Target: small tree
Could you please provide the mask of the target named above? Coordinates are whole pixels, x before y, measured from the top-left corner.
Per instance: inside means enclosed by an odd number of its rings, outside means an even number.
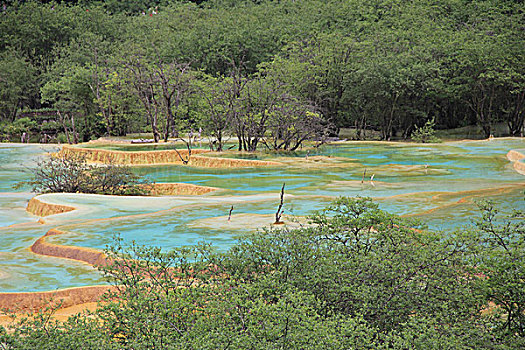
[[[434,117],[426,122],[424,126],[420,127],[415,126],[415,130],[412,134],[411,137],[414,141],[422,143],[434,143],[442,141],[435,136],[435,132],[434,128],[435,126],[435,122]]]
[[[40,193],[89,193],[119,195],[140,195],[147,194],[148,190],[148,183],[133,173],[129,167],[112,163],[97,166],[88,164],[84,156],[60,152],[59,153],[51,154],[41,159],[37,162],[37,166],[33,170],[33,179],[27,182],[33,186],[33,191]],[[18,186],[25,184],[25,183],[18,183]]]
[[[510,215],[506,216],[501,215],[491,202],[483,202],[478,205],[482,212],[481,218],[475,222],[477,230],[469,234],[475,241],[473,255],[473,265],[477,267],[484,278],[478,279],[480,290],[485,297],[487,303],[494,303],[496,306],[491,316],[492,322],[496,327],[499,336],[508,337],[517,336],[525,340],[525,224],[523,211],[516,211]]]
[[[7,122],[0,127],[4,130],[0,134],[0,138],[4,138],[9,140],[22,141],[22,135],[27,134],[27,139],[22,142],[28,141],[32,131],[39,131],[39,127],[36,122],[27,117],[22,118],[18,119],[11,123]]]
[[[223,79],[213,78],[209,78],[201,90],[205,106],[206,114],[202,121],[205,131],[209,133],[212,138],[210,141],[210,148],[219,152],[223,151],[225,140],[227,133],[237,129],[237,134],[242,134],[241,130],[243,127],[242,123],[238,123],[241,108],[239,95],[248,81],[234,71],[231,76]]]

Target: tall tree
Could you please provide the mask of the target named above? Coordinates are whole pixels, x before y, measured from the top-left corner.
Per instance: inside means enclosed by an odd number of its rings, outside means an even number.
[[[10,121],[14,121],[18,111],[23,106],[32,98],[34,98],[35,93],[38,89],[37,76],[36,68],[20,52],[10,49],[0,54],[0,119]]]
[[[162,93],[160,89],[160,82],[151,65],[141,53],[131,54],[124,62],[124,72],[128,84],[133,87],[133,91],[142,105],[146,114],[146,118],[153,134],[154,142],[160,142],[159,120],[161,116],[162,102]]]

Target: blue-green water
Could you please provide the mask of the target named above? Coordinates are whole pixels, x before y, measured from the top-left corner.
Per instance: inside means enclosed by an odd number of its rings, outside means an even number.
[[[323,207],[337,196],[369,196],[375,198],[383,209],[402,215],[420,217],[434,229],[451,230],[466,224],[476,215],[475,201],[481,198],[492,198],[504,212],[517,208],[524,209],[525,176],[516,172],[505,156],[510,149],[525,149],[524,139],[499,139],[490,141],[455,142],[432,145],[381,143],[345,143],[292,154],[240,154],[228,152],[226,156],[242,158],[255,158],[282,162],[281,166],[237,169],[211,169],[171,166],[138,167],[134,170],[156,182],[183,182],[220,188],[224,191],[201,196],[163,197],[118,197],[76,194],[44,195],[40,199],[47,202],[75,206],[78,210],[45,218],[45,224],[36,223],[39,218],[25,212],[25,207],[32,195],[26,186],[14,191],[12,184],[30,178],[26,168],[34,164],[34,157],[43,154],[47,149],[33,145],[0,145],[0,291],[38,291],[100,283],[100,276],[91,266],[69,260],[45,257],[31,253],[27,248],[53,227],[70,233],[49,238],[49,242],[102,249],[110,242],[113,234],[118,233],[126,240],[168,248],[205,241],[222,250],[228,249],[238,236],[255,229],[252,224],[227,226],[223,223],[232,205],[234,215],[258,216],[270,224],[279,201],[279,194],[282,184],[286,183],[285,215],[303,217]]]

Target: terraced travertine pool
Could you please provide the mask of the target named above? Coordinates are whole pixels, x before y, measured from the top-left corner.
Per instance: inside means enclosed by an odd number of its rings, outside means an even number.
[[[368,196],[376,199],[382,208],[397,214],[422,218],[432,228],[444,231],[459,228],[476,215],[476,200],[482,198],[493,199],[502,210],[524,209],[525,176],[517,172],[506,157],[507,151],[525,149],[525,140],[516,138],[481,141],[466,141],[427,145],[415,144],[365,142],[347,143],[325,146],[319,149],[283,155],[264,153],[255,155],[227,152],[223,155],[209,154],[213,156],[271,160],[279,162],[280,166],[249,168],[198,168],[181,165],[136,167],[135,171],[158,183],[181,182],[220,188],[222,190],[199,196],[122,197],[77,194],[48,194],[37,197],[42,202],[73,206],[76,210],[39,219],[24,210],[33,195],[28,188],[13,190],[12,185],[30,176],[26,169],[34,164],[34,158],[57,147],[51,146],[0,144],[0,292],[41,291],[101,283],[100,274],[90,265],[77,261],[34,254],[28,248],[50,229],[58,229],[68,233],[47,238],[48,243],[102,249],[111,241],[112,234],[119,233],[126,241],[134,240],[140,244],[152,244],[168,248],[205,241],[220,249],[226,249],[233,244],[238,236],[272,223],[282,184],[286,182],[284,211],[287,222],[297,225],[304,221],[304,217],[321,208],[338,196]],[[111,145],[96,147],[142,151],[150,146]],[[234,207],[231,221],[226,220],[230,207]]]

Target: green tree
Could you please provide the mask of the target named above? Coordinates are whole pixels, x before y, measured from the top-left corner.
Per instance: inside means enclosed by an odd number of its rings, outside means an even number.
[[[35,67],[22,54],[15,50],[10,49],[0,54],[0,119],[12,122],[16,119],[17,112],[33,98],[38,86],[37,79],[37,73]]]
[[[247,81],[242,77],[237,75],[233,75],[225,78],[218,78],[208,77],[202,85],[201,90],[204,105],[203,109],[205,112],[199,123],[204,127],[204,131],[214,139],[211,142],[211,148],[219,152],[223,151],[224,144],[227,138],[233,131],[233,122],[238,119],[241,112],[240,101],[239,96]]]
[[[416,127],[414,131],[411,136],[412,139],[417,142],[426,143],[430,142],[431,143],[439,142],[440,140],[435,136],[435,132],[434,127],[435,127],[435,123],[434,119],[431,119],[426,122],[424,126],[420,127]]]
[[[42,87],[41,92],[42,101],[51,104],[55,107],[67,139],[67,143],[79,143],[80,132],[90,130],[86,128],[77,129],[80,121],[85,124],[85,119],[92,113],[93,107],[93,97],[92,92],[89,87],[89,72],[84,68],[77,65],[70,67],[54,80],[48,82]]]
[[[2,126],[2,132],[0,135],[4,138],[11,141],[13,137],[15,141],[29,142],[32,133],[37,133],[40,129],[38,124],[34,121],[27,117],[17,119],[14,123],[5,122]]]
[[[499,4],[495,1],[476,5],[469,4],[463,11],[467,18],[462,29],[455,33],[454,51],[449,54],[454,56],[452,65],[455,77],[451,79],[447,86],[460,96],[474,114],[477,122],[487,138],[493,133],[493,127],[496,122],[507,121],[511,134],[516,135],[521,132],[523,116],[523,100],[524,72],[522,66],[518,62],[524,57],[525,51],[518,42],[523,42],[525,36],[516,27],[522,14],[522,6],[507,2]]]
[[[475,221],[476,230],[472,233],[477,244],[473,246],[472,264],[480,269],[476,271],[483,276],[478,280],[479,286],[487,301],[492,324],[497,326],[496,333],[499,338],[517,338],[516,342],[525,342],[525,231],[524,212],[516,211],[510,215],[503,216],[492,202],[483,202],[479,205],[482,213],[481,217]]]
[[[50,154],[43,158],[38,160],[35,168],[31,170],[33,174],[32,180],[28,181],[34,192],[43,193],[90,193],[114,195],[146,195],[149,191],[149,183],[144,179],[142,179],[133,173],[129,167],[111,163],[100,166],[88,164],[84,157],[68,153],[60,152],[55,154]],[[24,185],[26,183],[21,183],[16,186]]]
[[[458,272],[463,270],[461,243],[445,240],[428,231],[420,231],[418,226],[382,211],[368,199],[340,198],[325,210],[312,217],[313,228],[290,232],[266,232],[236,246],[232,250],[235,271],[246,276],[254,276],[271,271],[277,285],[292,285],[301,290],[308,291],[324,302],[321,314],[335,312],[352,316],[362,315],[367,322],[386,331],[393,330],[404,322],[408,322],[413,315],[435,317],[446,323],[464,321],[473,316],[477,301],[468,294],[473,290],[469,282],[458,277]]]

